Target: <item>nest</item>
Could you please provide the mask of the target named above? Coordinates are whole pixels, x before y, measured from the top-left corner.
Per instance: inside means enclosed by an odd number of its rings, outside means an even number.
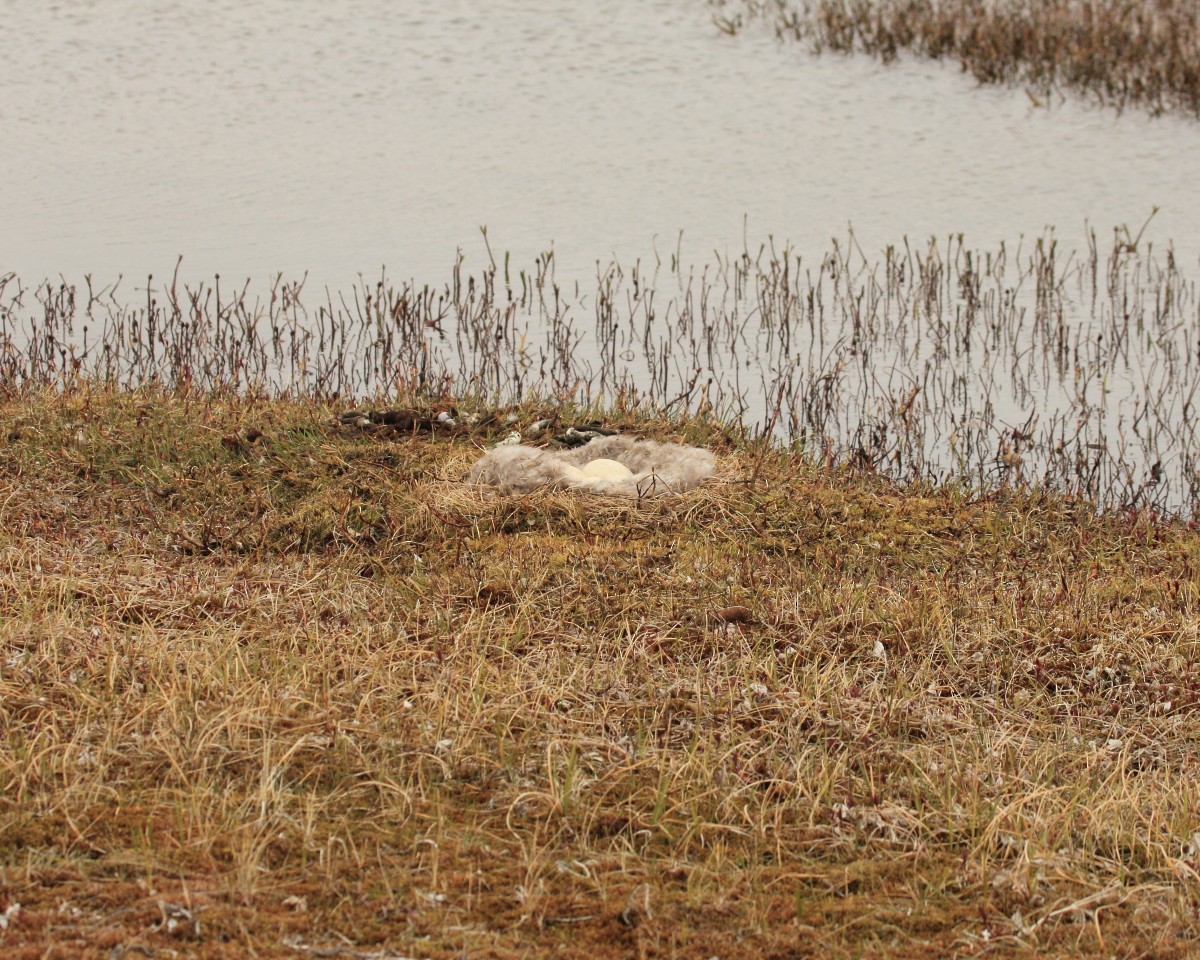
[[[502,492],[523,494],[545,485],[605,496],[645,497],[677,494],[697,486],[714,473],[716,459],[712,452],[702,448],[640,440],[618,435],[600,437],[573,449],[560,451],[521,445],[497,447],[485,454],[471,469],[465,478],[467,482],[497,486]]]

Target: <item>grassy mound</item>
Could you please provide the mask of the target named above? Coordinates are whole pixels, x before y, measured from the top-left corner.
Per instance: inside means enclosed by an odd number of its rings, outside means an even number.
[[[466,428],[415,415],[401,429],[341,424],[332,410],[291,401],[85,391],[22,394],[0,405],[0,828],[0,947],[6,957],[202,956],[491,957],[930,956],[1027,951],[1045,955],[1187,955],[1195,947],[1200,869],[1198,543],[1192,530],[1145,515],[1099,516],[1085,504],[1045,496],[906,489],[735,440],[717,425],[612,417],[607,423],[642,436],[705,445],[719,454],[718,478],[680,498],[613,500],[555,490],[507,497],[460,482],[488,439],[547,416],[531,405]]]

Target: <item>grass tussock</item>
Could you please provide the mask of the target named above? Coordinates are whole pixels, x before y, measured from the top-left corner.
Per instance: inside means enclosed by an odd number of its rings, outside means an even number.
[[[831,472],[767,447],[736,445],[718,425],[613,417],[608,424],[658,440],[704,445],[719,454],[717,477],[680,498],[606,499],[552,489],[513,497],[460,483],[485,440],[548,414],[530,404],[477,429],[358,430],[315,405],[180,393],[77,391],[15,394],[0,406],[0,730],[0,948],[6,957],[206,956],[708,956],[1189,955],[1199,934],[1200,813],[1194,745],[1200,730],[1198,545],[1192,530],[1138,513],[1099,515],[1080,502],[999,491],[980,498],[951,487],[901,490],[869,473]]]
[[[780,36],[805,42],[815,51],[867,52],[889,62],[905,50],[925,58],[954,60],[981,83],[1024,84],[1036,98],[1066,87],[1118,108],[1141,106],[1155,113],[1200,114],[1200,10],[1188,0],[851,0],[750,0],[735,2],[720,0],[716,22],[726,33],[736,33],[748,20],[766,16]]]

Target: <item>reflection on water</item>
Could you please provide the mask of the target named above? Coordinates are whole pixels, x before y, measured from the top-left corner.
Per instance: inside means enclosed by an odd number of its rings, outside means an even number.
[[[189,275],[264,278],[278,271],[345,288],[359,272],[443,283],[461,246],[475,266],[486,258],[478,228],[488,224],[492,244],[526,263],[553,244],[561,270],[583,277],[614,255],[626,262],[673,250],[682,229],[684,259],[701,262],[774,237],[818,258],[849,223],[872,256],[902,239],[965,233],[969,243],[988,246],[1055,227],[1064,245],[1082,249],[1086,221],[1104,232],[1118,223],[1138,224],[1159,204],[1150,238],[1174,243],[1181,262],[1195,267],[1200,247],[1200,196],[1191,179],[1200,162],[1200,126],[1067,105],[1037,110],[1021,92],[977,88],[954,70],[909,63],[884,69],[865,58],[811,58],[762,34],[722,38],[702,0],[614,0],[610,3],[547,5],[526,0],[324,3],[313,0],[209,3],[63,0],[55,5],[0,0],[7,42],[0,64],[0,167],[4,172],[0,267],[33,278],[168,274],[181,254]]]

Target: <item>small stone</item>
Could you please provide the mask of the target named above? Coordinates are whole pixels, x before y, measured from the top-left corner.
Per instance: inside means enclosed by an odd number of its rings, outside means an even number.
[[[737,605],[714,610],[711,615],[711,619],[718,623],[727,625],[736,624],[754,624],[756,620],[752,611],[748,607]]]

